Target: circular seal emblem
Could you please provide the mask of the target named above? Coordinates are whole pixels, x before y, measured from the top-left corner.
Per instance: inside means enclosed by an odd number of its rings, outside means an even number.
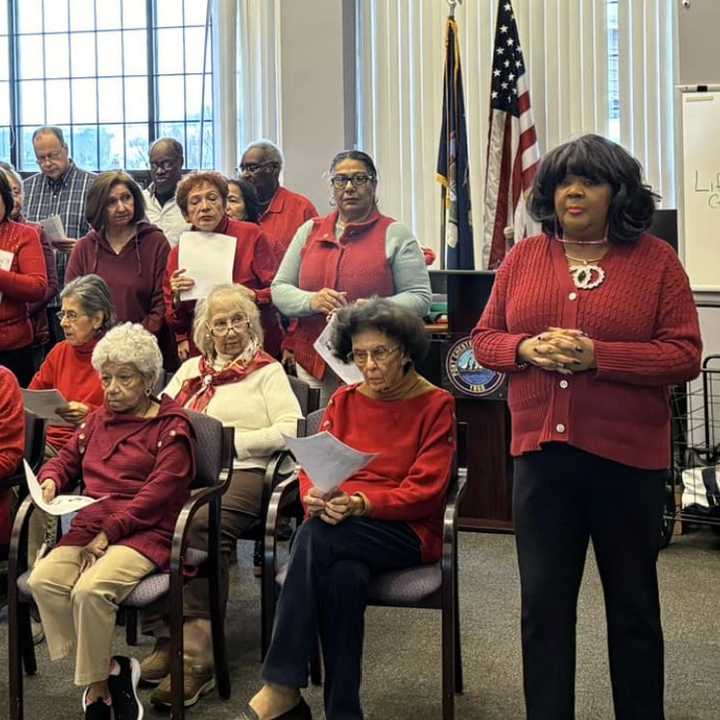
[[[475,397],[485,397],[497,391],[505,379],[505,374],[486,368],[478,363],[474,355],[472,347],[472,341],[470,336],[459,340],[452,345],[447,354],[445,363],[447,377],[454,388],[465,394]]]

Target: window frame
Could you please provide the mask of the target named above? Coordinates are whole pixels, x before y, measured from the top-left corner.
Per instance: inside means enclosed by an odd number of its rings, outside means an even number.
[[[145,0],[145,26],[126,25],[122,3],[120,7],[120,24],[116,28],[97,28],[97,3],[93,3],[93,28],[81,32],[91,32],[96,38],[107,32],[121,32],[121,43],[125,42],[124,33],[131,30],[144,30],[147,59],[145,75],[126,74],[124,51],[121,59],[121,74],[110,77],[121,81],[124,95],[127,79],[145,79],[147,91],[147,119],[140,121],[128,120],[124,112],[119,121],[102,122],[98,111],[93,122],[77,122],[73,116],[72,82],[84,77],[73,74],[71,47],[73,30],[69,22],[66,30],[46,30],[44,9],[39,34],[44,45],[47,35],[66,37],[68,44],[68,77],[56,78],[49,77],[45,66],[41,78],[31,78],[43,82],[42,91],[46,103],[48,96],[47,81],[59,79],[68,82],[70,89],[69,112],[68,122],[54,122],[51,114],[44,108],[44,115],[48,125],[56,125],[63,129],[72,156],[76,149],[74,135],[78,128],[90,128],[95,134],[95,161],[91,167],[87,162],[81,163],[83,168],[92,172],[101,172],[112,168],[101,168],[102,146],[101,135],[103,128],[119,128],[122,134],[121,168],[127,169],[131,157],[128,145],[129,131],[144,125],[147,129],[138,136],[147,139],[147,152],[155,140],[165,135],[160,128],[180,125],[182,136],[177,138],[183,145],[187,170],[187,161],[190,156],[188,139],[193,128],[197,133],[197,163],[205,168],[212,168],[214,159],[215,137],[212,131],[215,113],[213,91],[213,33],[212,0],[208,0],[205,24],[187,21],[187,4],[194,0],[185,0],[181,5],[181,24],[158,26],[158,0]],[[184,49],[188,29],[203,28],[205,53],[200,71],[188,72],[187,59],[183,51],[182,73],[172,73],[183,81],[183,107],[182,118],[164,119],[159,115],[160,79],[169,75],[158,73],[158,30],[173,29],[182,31]],[[23,123],[22,113],[20,59],[20,38],[28,33],[21,33],[19,25],[20,0],[7,0],[8,94],[9,125],[1,125],[0,130],[9,133],[9,160],[23,176],[35,174],[40,169],[29,166],[25,145],[27,131],[43,125]],[[189,115],[186,97],[189,77],[200,78],[200,113]],[[99,102],[98,82],[110,76],[102,75],[98,66],[98,45],[95,41],[95,69],[87,77],[95,81],[96,108]],[[146,171],[140,168],[130,168],[132,174],[143,175]],[[68,3],[68,17],[70,17],[70,0],[56,0]],[[209,91],[210,103],[206,103]],[[209,130],[209,148],[207,141]]]

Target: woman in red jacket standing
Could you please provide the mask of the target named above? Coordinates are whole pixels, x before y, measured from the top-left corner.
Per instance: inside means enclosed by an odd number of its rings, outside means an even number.
[[[377,454],[367,466],[346,480],[330,498],[322,492],[304,471],[300,474],[301,495],[308,518],[295,535],[285,582],[279,599],[272,638],[263,669],[265,685],[238,719],[311,718],[310,711],[298,689],[307,686],[307,667],[320,636],[325,666],[325,717],[329,720],[362,720],[360,696],[364,614],[371,575],[437,561],[442,552],[442,511],[455,449],[454,398],[417,374],[413,365],[425,356],[429,343],[422,320],[414,313],[386,299],[375,298],[339,311],[333,346],[337,357],[355,362],[365,381],[339,389],[332,397],[320,428],[361,452]]]
[[[270,285],[277,269],[277,264],[270,242],[256,224],[232,219],[226,213],[228,186],[226,179],[219,173],[211,171],[192,173],[184,177],[178,184],[176,191],[176,201],[187,221],[192,224],[192,230],[227,235],[236,238],[236,245],[232,281],[245,287],[259,308],[265,340],[264,345],[266,351],[273,357],[279,357],[281,350],[282,332],[277,313],[271,302]],[[179,245],[170,252],[164,284],[166,315],[171,328],[175,331],[179,357],[183,360],[200,353],[191,341],[193,316],[195,300],[182,301],[180,295],[194,286],[194,280],[178,265]]]
[[[656,198],[642,182],[640,164],[618,145],[597,135],[587,135],[555,149],[544,158],[536,178],[528,208],[545,233],[518,243],[499,268],[491,298],[473,333],[475,358],[485,366],[508,373],[515,475],[513,505],[522,594],[522,637],[527,720],[570,720],[575,717],[575,630],[578,595],[588,544],[591,538],[605,594],[612,687],[616,718],[663,719],[663,644],[656,567],[667,470],[670,463],[670,417],[668,386],[690,380],[700,372],[701,344],[697,313],[686,274],[670,245],[648,234]]]
[[[0,172],[0,364],[13,371],[22,387],[26,387],[33,374],[33,329],[29,318],[28,303],[40,302],[45,295],[48,285],[45,261],[38,231],[31,226],[14,222],[10,218],[14,205],[13,193],[5,173]]]

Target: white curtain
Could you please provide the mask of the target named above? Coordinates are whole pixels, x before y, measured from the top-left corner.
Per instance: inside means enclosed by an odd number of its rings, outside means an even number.
[[[280,0],[242,0],[238,4],[237,27],[237,145],[239,154],[250,141],[263,138],[280,143],[282,134],[281,121],[281,94],[279,42]]]
[[[373,155],[379,167],[382,210],[412,226],[421,244],[439,251],[440,189],[434,178],[441,119],[446,3],[439,0],[364,0],[358,3],[359,91],[359,136],[361,146]],[[608,37],[606,0],[512,0],[528,70],[532,104],[541,152],[587,131],[608,135]],[[670,0],[620,0],[621,143],[643,163],[649,183],[663,196],[665,207],[674,205],[672,10]],[[489,105],[489,89],[497,0],[467,0],[455,10],[459,26],[469,146],[476,260],[481,257],[482,212]]]

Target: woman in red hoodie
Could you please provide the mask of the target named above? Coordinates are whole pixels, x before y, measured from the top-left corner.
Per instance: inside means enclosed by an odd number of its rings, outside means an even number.
[[[232,281],[245,287],[259,308],[264,335],[264,348],[272,357],[279,357],[281,351],[282,331],[277,313],[271,302],[270,285],[277,269],[277,263],[271,243],[256,224],[232,219],[226,215],[228,188],[227,180],[216,171],[188,174],[178,185],[176,191],[176,202],[194,231],[222,234],[236,238],[236,245]],[[180,360],[200,354],[191,341],[193,316],[195,304],[194,300],[181,301],[181,293],[194,287],[194,281],[184,268],[179,267],[179,244],[170,252],[164,284],[165,303],[168,322],[175,332]]]
[[[42,300],[48,285],[45,260],[38,232],[35,228],[9,220],[14,206],[14,199],[10,184],[5,174],[0,172],[0,362],[15,374],[21,386],[25,387],[32,377],[33,369],[33,354],[32,349],[33,331],[28,312],[28,304]]]
[[[144,715],[135,689],[141,672],[136,658],[111,657],[117,607],[144,576],[158,568],[167,571],[174,527],[195,472],[193,431],[188,416],[176,402],[165,395],[159,402],[151,393],[162,369],[162,358],[156,339],[139,325],[127,323],[111,329],[96,345],[91,359],[104,388],[105,404],[89,415],[56,458],[49,461],[38,475],[44,497],[49,502],[82,473],[86,495],[100,500],[76,513],[69,531],[51,552],[36,563],[28,582],[40,613],[52,661],[76,652],[75,683],[86,688],[82,699],[86,718],[117,718],[136,720]]]
[[[94,273],[103,278],[110,288],[118,321],[138,323],[157,337],[164,326],[164,311],[162,283],[170,247],[161,230],[145,221],[145,205],[141,190],[130,176],[120,170],[100,174],[88,193],[86,208],[87,219],[93,229],[76,244],[67,267],[65,281],[68,282],[79,276]]]

